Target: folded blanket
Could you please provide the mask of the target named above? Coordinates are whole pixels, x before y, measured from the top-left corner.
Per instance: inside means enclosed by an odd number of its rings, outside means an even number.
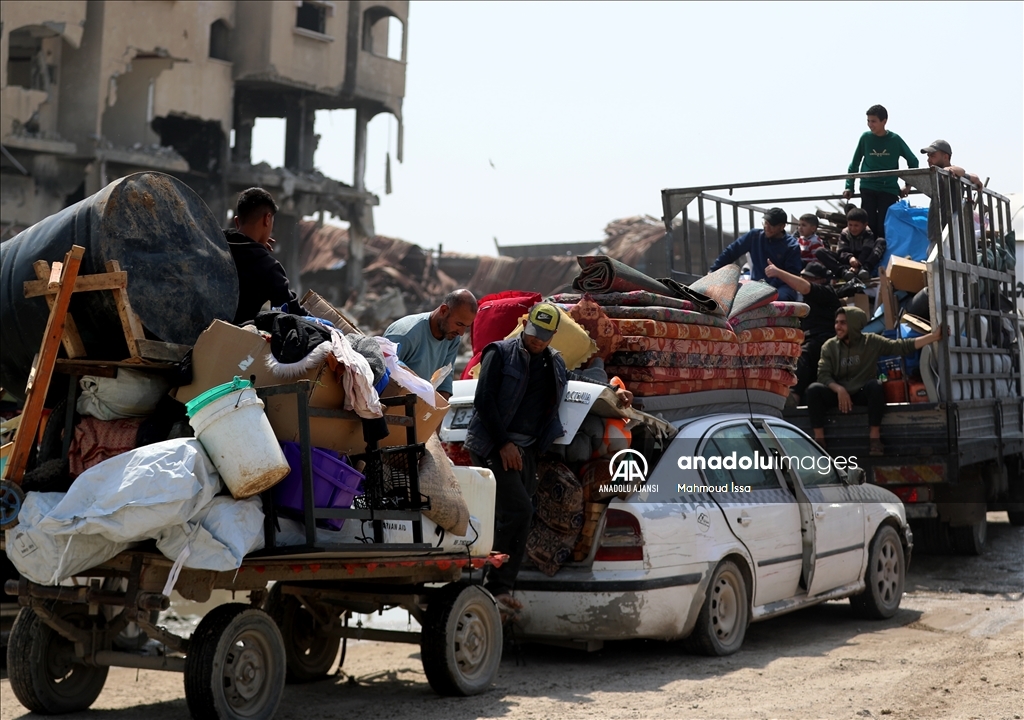
[[[765,317],[747,320],[743,320],[732,326],[735,333],[739,333],[756,328],[771,327],[800,328],[801,324],[801,318],[795,317]],[[624,335],[627,333],[623,330]]]
[[[728,314],[731,310],[739,288],[739,279],[740,269],[738,265],[732,263],[712,272],[690,285],[690,289],[706,295],[717,301],[723,313]]]
[[[718,378],[710,380],[683,380],[656,382],[643,382],[627,383],[627,388],[638,397],[645,397],[682,394],[712,390],[733,389],[762,390],[786,397],[789,393],[789,386],[767,380],[753,379],[731,379]]]
[[[588,296],[595,302],[603,306],[658,306],[683,310],[699,311],[698,306],[690,301],[646,291],[638,290],[636,291],[589,294],[585,293],[562,293],[554,295],[549,298],[550,302],[571,304],[579,302],[583,297]]]
[[[659,382],[679,380],[709,380],[718,378],[733,379],[741,378],[767,380],[789,386],[796,385],[797,379],[793,372],[779,368],[678,368],[656,367],[615,367],[608,370],[627,382]]]
[[[734,325],[747,320],[765,317],[806,317],[809,313],[810,308],[806,303],[798,302],[787,302],[775,301],[763,306],[730,317],[729,322]]]
[[[667,322],[701,325],[707,325],[724,328],[730,328],[727,320],[723,317],[699,312],[655,306],[643,307],[619,306],[601,306],[607,317],[615,319],[646,319]]]
[[[650,337],[639,335],[623,335],[619,350],[639,351],[646,350],[662,350],[678,352],[689,352],[688,346],[676,344],[693,340],[706,342],[735,344],[736,340],[735,333],[717,328],[710,328],[706,326],[683,326],[694,328],[694,334],[686,338]]]
[[[637,352],[646,351],[662,351],[687,354],[691,353],[734,356],[741,354],[741,347],[739,343],[728,341],[722,341],[687,339],[649,338],[638,336],[624,337],[619,349],[623,351]]]
[[[702,293],[692,291],[686,286],[671,280],[656,280],[618,261],[606,256],[578,256],[577,261],[581,268],[579,275],[573,280],[573,289],[592,293],[625,292],[640,290],[688,300],[706,312],[719,311],[717,302]]]
[[[704,325],[673,323],[644,319],[621,319],[611,318],[623,336],[639,336],[684,339],[699,339],[733,341],[735,337],[734,331],[728,329]]]
[[[741,343],[768,341],[774,341],[802,343],[805,336],[803,330],[797,328],[781,327],[763,327],[743,331],[737,335],[737,339]]]
[[[605,364],[607,368],[614,366],[649,367],[657,366],[664,367],[677,367],[710,368],[718,367],[737,368],[742,367],[742,360],[738,355],[728,356],[712,355],[697,353],[682,353],[658,351],[624,352],[620,351],[612,355]],[[609,375],[613,374],[609,368]]]
[[[800,357],[802,349],[800,343],[784,342],[777,342],[769,341],[767,342],[756,342],[737,344],[740,349],[740,354],[746,358],[751,359],[776,356],[787,357]]]
[[[760,280],[742,283],[737,292],[728,316],[731,318],[755,308],[760,307],[776,300],[778,296],[778,290],[773,286]]]

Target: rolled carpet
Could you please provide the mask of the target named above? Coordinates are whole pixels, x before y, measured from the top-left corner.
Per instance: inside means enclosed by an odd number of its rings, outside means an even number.
[[[610,257],[598,255],[599,256],[578,256],[577,261],[581,269],[573,283],[573,289],[593,293],[626,292],[641,290],[688,300],[706,312],[721,312],[717,302],[704,294],[690,290],[687,286],[670,280],[656,280]]]

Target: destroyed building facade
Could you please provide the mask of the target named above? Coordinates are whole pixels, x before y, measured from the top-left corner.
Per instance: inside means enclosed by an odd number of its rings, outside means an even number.
[[[348,290],[361,286],[364,239],[374,234],[372,209],[379,199],[365,189],[367,125],[376,114],[389,113],[398,120],[397,160],[402,161],[402,104],[405,92],[408,0],[305,1],[301,0],[212,0],[205,2],[117,2],[110,0],[62,0],[44,3],[5,0],[0,6],[0,174],[0,240],[6,240],[41,219],[98,191],[112,180],[134,172],[153,170],[174,175],[193,187],[223,222],[239,190],[259,184],[273,193],[281,208],[274,224],[280,259],[291,277],[300,278],[299,220],[325,210],[352,224],[347,279]],[[314,130],[315,111],[323,109],[355,109],[353,184],[328,178],[315,169],[313,160],[318,138]],[[257,117],[285,118],[285,166],[252,165],[252,131]]]

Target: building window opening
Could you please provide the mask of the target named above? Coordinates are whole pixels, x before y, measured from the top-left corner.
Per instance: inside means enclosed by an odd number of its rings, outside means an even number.
[[[308,2],[303,2],[297,8],[296,27],[308,30],[322,34],[326,34],[326,27],[327,7],[320,4]]]
[[[209,56],[211,58],[226,61],[230,61],[230,30],[226,22],[222,20],[216,20],[210,27]]]
[[[398,61],[403,61],[404,25],[400,19],[392,14],[389,9],[377,6],[369,8],[364,15],[363,50],[379,57],[384,57]]]
[[[42,48],[42,37],[26,28],[10,32],[7,71],[8,85],[30,89],[48,91],[53,80],[51,76],[55,69],[47,65]]]

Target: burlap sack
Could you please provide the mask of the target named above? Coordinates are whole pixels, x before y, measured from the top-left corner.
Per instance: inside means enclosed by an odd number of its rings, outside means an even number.
[[[449,461],[436,434],[432,433],[425,445],[426,450],[419,466],[419,478],[420,492],[430,498],[431,509],[422,511],[424,515],[446,531],[458,536],[466,535],[469,525],[470,513]]]

